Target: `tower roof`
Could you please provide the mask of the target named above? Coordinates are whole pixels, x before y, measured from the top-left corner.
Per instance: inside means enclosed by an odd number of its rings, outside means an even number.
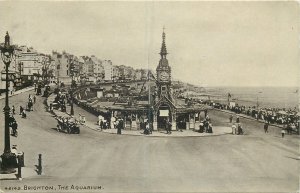
[[[163,59],[163,55],[165,58],[168,53],[167,52],[165,40],[166,36],[164,30],[166,28],[163,28],[162,39],[162,44],[160,54]]]
[[[162,40],[162,44],[160,53],[161,57],[160,62],[159,60],[159,65],[157,66],[157,70],[160,69],[165,69],[170,70],[170,65],[169,67],[168,61],[166,57],[167,53],[168,54],[167,52],[165,40],[166,36],[164,30],[166,29],[164,28],[163,27]]]

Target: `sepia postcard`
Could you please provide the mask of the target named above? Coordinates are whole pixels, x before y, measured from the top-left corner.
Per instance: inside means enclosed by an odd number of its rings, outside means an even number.
[[[229,192],[299,192],[300,156],[299,148],[300,120],[300,56],[299,48],[300,10],[298,1],[0,1],[0,69],[1,73],[0,90],[0,193],[86,193],[135,192],[139,193],[180,192]]]

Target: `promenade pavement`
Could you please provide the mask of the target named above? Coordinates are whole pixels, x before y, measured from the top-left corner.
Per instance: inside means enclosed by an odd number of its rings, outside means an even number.
[[[0,180],[0,190],[8,193],[13,192],[4,189],[8,187],[21,187],[21,191],[14,191],[20,193],[34,192],[22,189],[24,185],[35,187],[40,186],[52,186],[57,189],[53,192],[165,192],[295,192],[299,189],[299,137],[291,134],[281,139],[280,128],[271,126],[268,133],[263,133],[263,124],[250,119],[240,118],[246,134],[241,136],[233,135],[224,135],[209,137],[143,137],[128,135],[118,135],[101,132],[88,128],[89,124],[96,127],[97,117],[75,106],[75,115],[81,114],[86,116],[87,125],[82,125],[80,134],[68,134],[56,131],[55,127],[57,123],[52,115],[46,111],[43,103],[45,98],[38,95],[37,102],[34,106],[34,111],[28,112],[28,119],[22,119],[19,115],[15,116],[19,124],[19,134],[17,138],[11,136],[11,144],[17,144],[20,150],[25,152],[25,169],[30,169],[30,173],[34,171],[39,152],[43,155],[43,176],[24,176],[23,181],[9,180]],[[208,113],[215,127],[230,127],[228,120],[228,114],[223,112],[213,110]],[[64,191],[58,189],[58,184],[64,186],[79,185],[94,185],[103,186],[102,190],[72,190]],[[16,106],[23,105],[27,100],[28,94],[34,92],[30,92],[11,97],[10,104]],[[4,107],[4,101],[0,100],[0,108]],[[0,122],[3,123],[4,116],[0,116]],[[48,192],[40,190],[34,193]],[[0,133],[4,132],[0,126]],[[1,142],[0,149],[4,149]]]
[[[232,129],[229,127],[223,127],[217,126],[219,127],[213,127],[213,133],[200,133],[192,130],[176,131],[172,131],[172,133],[171,134],[167,134],[166,131],[153,131],[152,134],[148,135],[143,134],[143,131],[141,130],[122,130],[122,135],[133,135],[137,136],[156,137],[205,137],[223,135],[228,134],[232,134]],[[105,129],[101,132],[112,134],[117,134],[117,129]]]
[[[34,90],[34,87],[28,87],[14,92],[11,94],[9,94],[9,97],[15,96],[22,93]],[[5,99],[5,93],[2,93],[0,96],[0,100],[3,99]]]

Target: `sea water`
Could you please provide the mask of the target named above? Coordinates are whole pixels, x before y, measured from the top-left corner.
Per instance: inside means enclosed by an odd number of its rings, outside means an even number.
[[[229,101],[234,101],[238,104],[248,106],[258,106],[262,108],[279,108],[292,109],[297,108],[297,110],[299,106],[300,96],[299,91],[297,87],[214,87],[210,88],[207,88],[207,93],[211,95],[210,99],[225,103],[227,102],[229,92],[231,96]]]

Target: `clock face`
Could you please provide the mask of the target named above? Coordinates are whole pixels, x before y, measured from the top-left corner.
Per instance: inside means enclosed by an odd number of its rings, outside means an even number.
[[[160,80],[163,81],[167,81],[169,78],[169,74],[166,72],[164,71],[160,73]]]

